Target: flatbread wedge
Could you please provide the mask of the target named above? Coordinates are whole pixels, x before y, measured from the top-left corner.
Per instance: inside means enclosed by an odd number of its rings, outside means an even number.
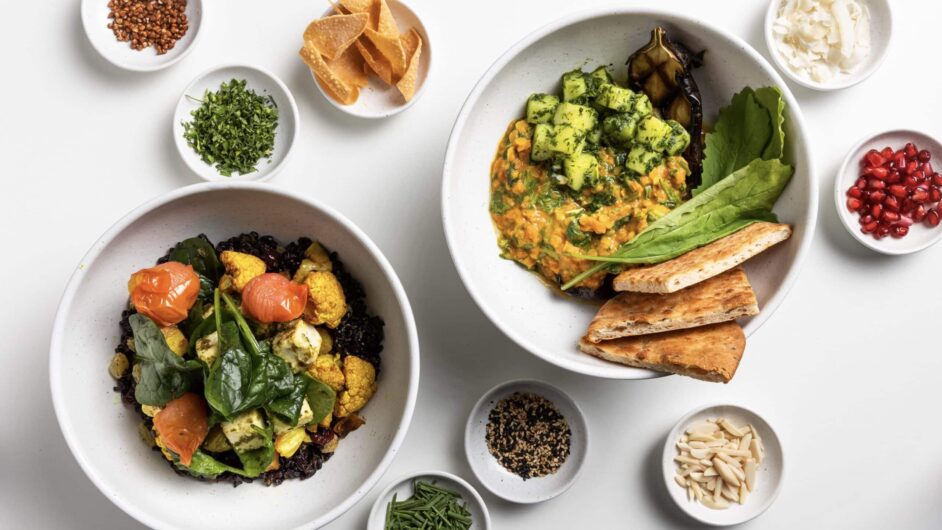
[[[583,337],[579,344],[580,351],[610,361],[635,367],[682,375],[706,381],[728,383],[735,374],[745,348],[745,336],[740,326],[735,321],[650,335],[623,338],[594,344]]]
[[[624,337],[664,332],[701,326],[729,321],[758,314],[759,308],[755,295],[745,273],[740,266],[675,293],[663,294],[639,293],[622,293],[611,299],[602,306],[589,326],[586,337],[591,342],[595,343]]]
[[[790,225],[767,222],[756,222],[726,237],[660,264],[626,270],[615,277],[613,284],[615,291],[624,291],[650,293],[672,293],[698,283],[739,265],[767,249],[789,238],[792,232]]]

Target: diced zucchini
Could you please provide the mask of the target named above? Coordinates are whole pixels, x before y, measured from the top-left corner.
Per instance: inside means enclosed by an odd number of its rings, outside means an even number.
[[[626,168],[637,175],[646,175],[661,163],[662,159],[661,154],[651,150],[644,146],[639,144],[634,146],[629,152],[626,159]]]
[[[579,191],[588,179],[589,182],[597,182],[599,175],[599,166],[598,161],[595,156],[589,153],[579,153],[564,159],[564,170],[567,177],[569,186],[574,190]]]
[[[639,123],[635,135],[635,141],[645,145],[650,149],[658,151],[662,151],[662,146],[667,143],[672,132],[671,126],[664,121],[652,115],[644,117]]]
[[[557,125],[554,129],[552,148],[553,151],[564,155],[571,156],[582,152],[585,143],[584,136],[581,132],[568,125]]]
[[[587,83],[589,86],[589,91],[591,96],[597,96],[599,87],[605,84],[612,84],[613,82],[612,77],[605,66],[600,66],[594,70],[594,71],[587,75]]]
[[[606,83],[599,86],[595,102],[603,107],[619,112],[624,113],[632,112],[632,99],[634,92],[629,89],[609,83]]]
[[[582,134],[586,134],[596,127],[598,119],[598,115],[596,111],[590,107],[567,102],[562,102],[557,107],[553,119],[554,125],[568,125],[574,128]]]
[[[559,103],[559,98],[553,95],[541,93],[534,93],[528,99],[526,109],[527,121],[532,124],[550,123],[556,110],[556,108]]]
[[[535,126],[531,144],[530,159],[534,161],[541,161],[548,160],[553,155],[554,137],[554,128],[550,125],[540,123]]]
[[[602,123],[602,131],[606,139],[611,145],[627,147],[631,143],[634,138],[638,122],[637,118],[630,114],[614,114],[605,118]]]
[[[689,132],[684,129],[679,123],[673,120],[668,120],[667,123],[671,128],[671,132],[660,145],[660,150],[669,155],[676,155],[681,153],[686,149],[690,142],[690,137]]]
[[[562,77],[563,95],[564,101],[573,101],[583,97],[588,93],[588,87],[583,72],[579,69],[565,73]]]
[[[630,108],[632,109],[629,111],[639,117],[650,115],[653,111],[653,106],[647,95],[643,93],[636,93],[631,97]]]
[[[602,132],[600,128],[596,127],[586,135],[585,139],[588,144],[597,145],[599,144],[601,140]]]

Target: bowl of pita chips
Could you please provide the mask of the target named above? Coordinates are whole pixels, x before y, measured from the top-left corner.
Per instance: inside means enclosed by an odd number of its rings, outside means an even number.
[[[298,54],[310,69],[316,86],[330,103],[346,113],[363,118],[385,118],[406,110],[416,102],[423,92],[431,65],[431,51],[427,31],[418,16],[406,5],[396,0],[341,0],[320,18],[310,22],[303,33],[303,45]]]
[[[609,7],[574,13],[535,31],[498,58],[472,91],[457,118],[445,155],[442,190],[443,227],[456,270],[474,300],[497,327],[524,350],[567,370],[602,378],[643,379],[675,374],[726,384],[750,357],[745,340],[772,315],[796,280],[814,233],[819,192],[806,128],[797,102],[773,67],[742,39],[686,15],[667,10]],[[676,74],[678,89],[649,77],[636,77],[632,65],[645,65],[642,57]],[[670,117],[676,102],[688,104],[688,124],[701,117],[704,134]],[[620,133],[626,133],[627,157],[610,156]],[[685,140],[679,147],[658,140],[675,136]],[[702,157],[689,156],[702,136]]]

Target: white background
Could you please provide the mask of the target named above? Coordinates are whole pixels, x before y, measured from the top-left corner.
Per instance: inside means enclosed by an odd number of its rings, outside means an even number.
[[[413,423],[397,459],[374,490],[329,529],[361,529],[378,490],[404,474],[433,468],[458,473],[481,490],[497,528],[646,528],[694,526],[667,499],[659,470],[661,444],[670,426],[685,412],[708,402],[737,402],[762,412],[783,438],[788,473],[780,497],[767,513],[747,526],[758,528],[942,528],[942,438],[939,331],[941,246],[910,257],[886,258],[867,251],[844,231],[833,210],[832,179],[845,152],[865,133],[904,125],[940,134],[938,21],[942,19],[942,3],[895,0],[896,32],[886,65],[864,84],[836,93],[816,93],[792,86],[808,122],[822,192],[818,232],[798,283],[774,317],[750,340],[736,379],[726,387],[674,377],[645,382],[604,381],[568,374],[521,351],[491,325],[473,303],[457,277],[444,242],[439,211],[440,170],[448,134],[460,106],[475,81],[502,52],[528,32],[580,6],[565,0],[412,1],[432,33],[435,65],[427,92],[410,111],[386,121],[362,121],[340,113],[321,97],[296,53],[305,24],[327,8],[324,1],[209,0],[202,39],[189,57],[168,70],[146,75],[120,71],[98,57],[83,36],[77,0],[5,2],[0,34],[0,183],[0,363],[0,526],[7,528],[134,528],[140,526],[102,497],[73,460],[56,425],[48,388],[48,340],[57,301],[73,268],[97,237],[124,213],[149,198],[196,181],[179,160],[170,135],[171,114],[179,94],[195,75],[213,65],[235,62],[258,63],[277,73],[295,94],[301,115],[301,135],[290,163],[273,184],[319,198],[346,214],[375,240],[398,272],[412,300],[422,346],[421,389]],[[464,460],[461,440],[466,415],[477,398],[494,384],[516,377],[539,377],[561,386],[584,408],[591,426],[592,450],[579,481],[564,496],[537,506],[511,506],[482,490]],[[761,29],[766,2],[657,1],[725,28],[767,55]]]

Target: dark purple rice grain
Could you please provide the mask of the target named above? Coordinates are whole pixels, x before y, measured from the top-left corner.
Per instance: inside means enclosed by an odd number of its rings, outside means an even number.
[[[287,272],[293,276],[299,267],[307,249],[313,242],[310,238],[302,237],[295,241],[291,242],[287,244],[281,258],[281,262],[280,266],[282,270]]]
[[[253,255],[263,260],[269,272],[281,272],[286,270],[282,268],[282,255],[285,249],[278,244],[274,237],[268,235],[262,236],[254,232],[244,233],[226,240],[220,242],[216,247],[217,254],[229,250]]]
[[[378,375],[381,367],[381,359],[380,355],[383,349],[384,331],[384,322],[380,317],[369,315],[365,300],[365,295],[361,284],[348,272],[336,253],[331,252],[330,256],[333,266],[333,272],[341,285],[349,308],[338,327],[331,333],[335,347],[344,355],[348,354],[357,356],[373,365]]]

